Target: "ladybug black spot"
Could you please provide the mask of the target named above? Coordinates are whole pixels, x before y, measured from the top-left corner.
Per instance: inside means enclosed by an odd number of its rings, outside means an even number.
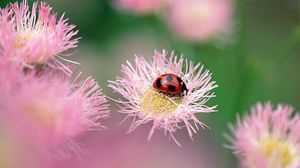
[[[171,76],[167,76],[166,79],[169,83],[170,82],[173,80],[173,77]]]
[[[157,88],[161,88],[162,87],[162,83],[161,79],[158,79],[156,82],[156,84]]]
[[[168,90],[172,92],[175,92],[176,91],[176,87],[172,85],[170,85],[169,87],[168,85]]]

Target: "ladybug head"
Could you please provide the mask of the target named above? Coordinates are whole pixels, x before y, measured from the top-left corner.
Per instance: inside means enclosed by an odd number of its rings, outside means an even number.
[[[177,80],[179,81],[180,84],[181,82],[182,88],[181,92],[184,93],[184,91],[186,95],[187,94],[189,90],[188,90],[186,85],[181,78],[177,76]]]
[[[183,81],[183,85],[182,83],[183,87],[182,88],[182,93],[184,93],[184,91],[187,96],[189,90],[187,88],[185,83]]]

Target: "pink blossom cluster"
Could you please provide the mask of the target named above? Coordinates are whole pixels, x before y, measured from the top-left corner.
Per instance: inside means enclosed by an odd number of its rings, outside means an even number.
[[[20,3],[16,2],[0,9],[0,139],[12,139],[17,142],[12,148],[25,148],[35,156],[41,154],[59,156],[67,154],[71,151],[76,153],[78,148],[75,139],[87,131],[104,128],[100,121],[108,116],[109,111],[107,98],[103,94],[97,82],[90,76],[85,79],[80,75],[73,73],[77,63],[69,59],[71,49],[76,48],[78,43],[77,32],[74,25],[70,25],[64,15],[59,17],[52,10],[51,6],[44,2],[34,2],[31,8],[26,0]],[[212,77],[212,73],[199,63],[163,50],[162,52],[155,51],[149,60],[143,55],[136,55],[134,60],[121,65],[121,75],[110,81],[108,85],[119,97],[117,99],[111,98],[119,108],[119,112],[126,115],[124,120],[131,119],[128,133],[145,124],[150,125],[148,139],[149,141],[158,129],[168,136],[180,147],[180,143],[175,137],[175,132],[184,129],[187,133],[187,137],[192,138],[202,128],[208,127],[198,114],[208,114],[217,111],[217,105],[208,104],[208,101],[216,96],[213,90],[218,86]],[[256,105],[249,114],[237,119],[236,126],[230,125],[232,135],[226,135],[231,144],[227,146],[233,150],[243,168],[300,168],[300,115],[294,112],[293,107],[286,105],[279,105],[274,109],[270,103]],[[196,42],[204,42],[214,38],[231,25],[232,13],[232,8],[230,0],[119,0],[117,4],[121,7],[140,14],[145,14],[165,8],[167,12],[168,22],[176,33],[183,38]],[[7,146],[0,143],[0,148],[6,148]],[[26,155],[22,160],[28,159]]]
[[[69,25],[64,15],[57,19],[57,15],[47,3],[41,2],[34,2],[31,9],[26,0],[20,2],[13,3],[0,10],[0,113],[1,127],[5,128],[11,135],[23,140],[29,144],[34,144],[34,148],[50,151],[67,146],[74,148],[73,139],[88,130],[101,128],[99,119],[106,117],[108,113],[107,99],[102,93],[98,84],[91,76],[83,81],[81,75],[73,76],[74,62],[66,58],[71,55],[65,52],[77,46],[78,38],[73,37],[78,33],[74,25]],[[125,77],[117,77],[115,81],[110,81],[109,87],[122,96],[116,103],[121,107],[119,112],[128,114],[127,117],[133,117],[133,122],[128,131],[133,131],[138,126],[147,123],[153,123],[149,135],[150,140],[155,130],[163,130],[179,145],[173,134],[181,128],[186,128],[190,138],[201,128],[208,127],[196,117],[196,113],[208,113],[216,111],[216,105],[209,106],[205,103],[215,95],[211,90],[218,87],[212,79],[212,74],[201,64],[176,56],[172,51],[170,55],[164,50],[160,52],[154,51],[153,59],[149,62],[142,56],[137,56],[133,65],[129,62],[121,67]],[[162,75],[170,73],[174,75],[178,85],[186,87],[186,92],[180,91],[172,95],[161,92],[153,87],[154,81]]]
[[[74,25],[69,25],[64,15],[57,19],[57,14],[53,12],[51,7],[45,2],[34,2],[31,9],[26,0],[24,0],[20,3],[16,2],[8,5],[0,10],[0,117],[1,129],[3,129],[16,139],[21,139],[23,143],[32,147],[36,150],[43,151],[47,153],[56,152],[60,149],[74,148],[74,144],[73,139],[78,136],[89,130],[103,128],[98,119],[107,117],[108,113],[108,107],[107,100],[102,93],[98,84],[92,77],[82,80],[81,75],[73,75],[74,66],[71,61],[63,57],[70,56],[65,52],[77,46],[78,38],[73,38],[77,33]]]
[[[222,41],[229,41],[232,30],[233,24],[233,6],[231,0],[115,0],[116,7],[141,15],[155,13],[162,17],[165,22],[168,23],[169,27],[177,36],[188,41],[197,43],[201,43],[208,42],[213,40]]]

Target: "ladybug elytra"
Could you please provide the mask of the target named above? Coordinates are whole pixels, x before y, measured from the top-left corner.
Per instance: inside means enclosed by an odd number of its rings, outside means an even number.
[[[176,95],[177,94],[184,94],[185,91],[186,95],[188,93],[188,89],[187,89],[186,85],[181,78],[176,75],[167,73],[160,76],[154,81],[153,86],[156,89],[160,92],[164,92],[163,93]]]

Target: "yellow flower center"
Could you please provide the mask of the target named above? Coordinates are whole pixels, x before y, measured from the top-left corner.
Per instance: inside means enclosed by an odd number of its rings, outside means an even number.
[[[49,102],[41,100],[37,100],[27,104],[27,106],[25,108],[25,112],[28,116],[28,118],[32,119],[37,122],[42,124],[50,128],[51,128],[55,127],[55,123],[56,119],[55,110],[59,110],[55,107],[57,106],[51,106],[49,103]]]
[[[145,114],[150,114],[158,116],[164,116],[168,115],[173,112],[178,108],[182,101],[182,97],[177,95],[173,96],[158,92],[154,88],[150,87],[149,87],[144,94],[142,99],[141,102],[141,107]]]
[[[17,35],[16,39],[14,43],[14,48],[18,49],[22,48],[25,44],[27,40],[28,37],[26,36],[21,35]]]
[[[205,20],[209,18],[210,18],[210,17],[212,13],[211,11],[212,11],[210,6],[206,4],[202,4],[201,2],[201,4],[197,4],[191,7],[191,9],[187,11],[186,16],[187,18],[191,18],[192,19],[198,20],[200,19]]]
[[[18,34],[14,42],[14,46],[13,44],[14,49],[21,49],[27,42],[36,38],[38,38],[38,37],[41,32],[37,30],[34,30],[30,32],[24,32],[18,33]],[[45,58],[45,48],[42,48],[42,50],[39,57],[37,58],[33,58],[29,59],[27,56],[27,55],[29,51],[23,55],[24,60],[26,63],[35,65],[36,64],[42,64],[46,61]]]
[[[283,141],[276,138],[267,138],[265,139],[264,139],[260,142],[261,146],[263,152],[266,156],[271,158],[272,162],[281,163],[282,168],[283,167],[287,167],[286,166],[293,162],[293,152],[291,147],[288,143]],[[274,159],[276,159],[276,160],[272,160]],[[272,163],[271,164],[272,166]]]

